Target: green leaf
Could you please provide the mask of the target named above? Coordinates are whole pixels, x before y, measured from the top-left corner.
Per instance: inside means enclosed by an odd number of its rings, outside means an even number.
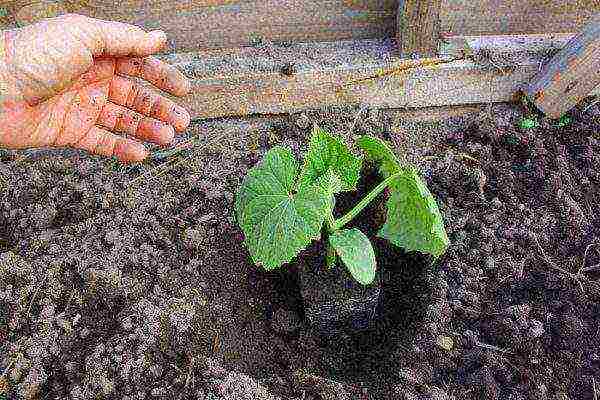
[[[571,118],[567,115],[564,115],[560,117],[556,125],[558,127],[563,127],[567,126],[572,122]]]
[[[290,261],[314,239],[319,239],[321,230],[328,208],[329,196],[320,188],[316,186],[304,187],[294,194],[293,190],[296,179],[298,167],[290,149],[277,146],[269,150],[261,162],[250,170],[243,182],[237,196],[235,206],[236,216],[245,236],[245,241],[254,262],[268,270],[272,270]]]
[[[385,224],[377,235],[409,251],[418,251],[438,257],[446,251],[449,242],[442,218],[435,200],[416,170],[409,166],[390,185],[390,196],[387,202],[387,215]]]
[[[387,202],[387,213],[386,222],[377,235],[409,251],[418,251],[430,254],[436,257],[444,253],[449,242],[437,204],[427,187],[413,167],[402,165],[390,147],[382,140],[369,136],[362,136],[356,144],[367,154],[368,159],[380,164],[380,171],[384,178],[398,174],[398,178],[393,180],[390,184],[390,196]]]
[[[536,118],[531,117],[529,118],[522,118],[519,122],[519,127],[522,129],[532,129],[540,125],[539,124]]]
[[[363,136],[358,139],[357,144],[366,154],[368,160],[372,162],[379,163],[380,167],[380,171],[384,179],[398,172],[402,169],[402,165],[392,150],[383,140],[370,136]]]
[[[333,194],[343,191],[355,190],[360,175],[360,171],[362,167],[362,159],[352,154],[348,148],[340,138],[335,137],[317,126],[315,126],[313,130],[308,152],[306,155],[304,165],[299,180],[299,189],[316,184]]]
[[[336,252],[340,257],[353,277],[360,283],[364,285],[368,285],[374,280],[376,269],[376,262],[374,250],[369,239],[360,230],[353,228],[348,230],[343,230],[337,231],[330,235],[329,240]]]

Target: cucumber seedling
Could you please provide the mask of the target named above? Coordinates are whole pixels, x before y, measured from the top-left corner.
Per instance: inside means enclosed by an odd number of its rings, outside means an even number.
[[[354,155],[341,139],[315,126],[312,133],[310,144],[301,170],[290,148],[279,146],[271,148],[257,165],[250,169],[237,193],[235,207],[236,217],[245,237],[244,241],[255,264],[269,270],[277,269],[294,258],[314,240],[320,240],[325,225],[326,255],[326,268],[333,268],[340,259],[353,277],[361,284],[368,285],[375,279],[376,257],[370,241],[365,234],[355,228],[345,228],[362,210],[382,192],[387,189],[386,220],[377,235],[406,250],[427,253],[437,258],[445,252],[449,242],[440,212],[432,195],[414,167],[402,164],[384,141],[371,136],[362,136],[357,141],[357,147],[363,152],[362,156]],[[341,192],[356,190],[364,160],[377,164],[383,180],[346,214],[338,218],[334,218],[335,195]]]

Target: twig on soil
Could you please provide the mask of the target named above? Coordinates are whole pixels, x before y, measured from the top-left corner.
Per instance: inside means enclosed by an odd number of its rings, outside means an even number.
[[[593,391],[594,397],[593,395],[594,400],[598,400],[596,386],[595,378],[592,375],[592,381]]]
[[[190,357],[190,361],[188,369],[188,372],[184,388],[185,389],[187,388],[190,382],[191,379],[192,383],[194,381],[193,372],[194,364],[195,360],[194,357]]]
[[[584,268],[580,271],[584,272],[588,272],[595,271],[600,269],[600,263],[589,267]]]
[[[598,246],[599,244],[595,240],[587,246],[585,250],[583,259],[581,265],[581,266],[578,272],[578,275],[582,273],[582,272],[586,272],[591,271],[597,269],[600,265],[600,264],[597,264],[593,266],[589,267],[585,267],[585,265],[587,258],[589,249],[594,246]]]
[[[213,341],[213,345],[212,349],[214,355],[215,354],[218,352],[220,345],[219,335],[218,332],[216,332]]]
[[[590,108],[599,103],[600,103],[600,97],[598,97],[596,98],[582,110],[582,114],[583,113],[587,112]]]
[[[493,350],[506,354],[514,354],[509,351],[495,346],[480,342],[478,342],[477,341],[476,346],[491,350]]]
[[[16,358],[12,358],[7,365],[5,369],[0,377],[0,378],[4,378],[8,373],[9,370],[15,362],[16,360]]]
[[[163,175],[172,169],[178,166],[183,162],[188,160],[194,156],[194,153],[186,157],[182,157],[178,159],[174,158],[169,159],[165,162],[154,168],[153,168],[146,172],[135,178],[126,185],[127,188],[129,188],[135,183],[142,179],[148,175],[151,175],[158,170],[162,170],[152,177],[157,178]],[[216,143],[221,140],[225,138],[234,128],[229,129],[224,131],[221,135],[217,135],[201,144],[195,148],[192,146],[195,150],[201,150],[212,144]],[[192,138],[187,141],[189,142],[196,141],[196,138]],[[169,163],[173,163],[171,165]]]
[[[533,232],[532,235],[537,246],[540,251],[543,260],[552,268],[576,281],[579,285],[583,293],[584,291],[583,285],[580,279],[581,277],[579,271],[577,274],[571,273],[560,267],[550,260],[541,246],[536,236]]]
[[[40,283],[36,289],[36,290],[32,297],[30,304],[28,308],[27,315],[28,319],[30,316],[30,312],[36,297],[39,291],[43,285],[44,285],[47,278],[47,274],[46,276],[44,276],[43,282]]]
[[[475,344],[475,346],[491,350],[493,350],[506,354],[514,355],[513,353],[509,351],[496,346],[481,342],[477,340],[474,344]],[[461,334],[453,331],[449,332],[456,336],[462,336]]]

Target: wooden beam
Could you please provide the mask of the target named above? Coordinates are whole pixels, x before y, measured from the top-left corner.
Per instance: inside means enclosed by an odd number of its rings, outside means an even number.
[[[0,16],[0,23],[4,29],[16,27],[15,17],[21,9],[40,2],[62,4],[59,8],[97,18],[131,23],[148,30],[164,29],[169,37],[169,46],[165,53],[193,51],[225,47],[247,46],[255,38],[260,37],[278,42],[308,42],[391,37],[398,34],[398,0],[187,0],[183,1],[157,0],[124,0],[117,2],[109,0],[0,0],[0,6],[9,11],[7,16]],[[440,20],[441,32],[462,35],[528,34],[550,32],[577,32],[587,19],[600,11],[600,2],[593,0],[566,1],[562,0],[441,0]],[[404,0],[408,3],[430,3],[430,0]],[[39,16],[55,9],[57,5],[50,5],[48,10],[43,10]],[[28,18],[23,10],[22,23],[27,23]]]
[[[115,20],[134,24],[148,30],[161,29],[168,33],[170,47],[167,52],[195,51],[227,47],[249,46],[258,37],[278,42],[308,42],[392,36],[395,32],[396,0],[190,0],[182,1],[160,0],[122,0],[118,2],[111,0],[65,0],[74,12],[102,19]]]
[[[552,118],[558,118],[575,106],[600,83],[600,13],[588,22],[581,32],[572,38],[563,49],[559,52],[544,66],[527,87],[526,92],[537,108]]]
[[[442,33],[451,33],[455,35],[493,35],[516,34],[565,33],[576,32],[582,28],[586,21],[596,13],[600,12],[600,2],[595,0],[469,0],[443,0],[440,13],[441,29]]]
[[[456,37],[444,46],[442,59],[410,60],[397,58],[397,46],[393,39],[374,39],[325,43],[302,43],[268,50],[251,47],[165,55],[160,58],[174,65],[186,74],[192,82],[192,94],[183,99],[172,98],[189,110],[193,118],[210,118],[228,116],[287,113],[329,105],[341,106],[365,103],[375,107],[387,108],[424,107],[510,101],[537,72],[540,64],[565,45],[572,35],[546,35],[477,37]],[[293,74],[282,73],[282,66],[293,59]],[[375,79],[364,79],[396,69],[397,74]]]
[[[439,20],[440,8],[442,0],[400,0],[398,5],[397,22],[397,37],[399,45],[400,54],[404,56],[410,56],[414,54],[423,57],[434,57],[437,53],[438,43],[440,31],[440,22]]]

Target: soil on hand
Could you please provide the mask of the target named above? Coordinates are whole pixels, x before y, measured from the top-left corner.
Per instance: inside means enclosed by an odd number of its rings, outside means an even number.
[[[199,141],[193,150],[182,153],[179,164],[156,169],[164,160],[126,167],[109,160],[73,151],[3,151],[0,155],[0,388],[9,398],[128,399],[164,398],[192,399],[595,399],[600,383],[599,302],[600,244],[597,240],[600,172],[600,109],[575,112],[572,124],[562,127],[547,119],[531,130],[517,129],[522,113],[515,105],[497,105],[477,113],[428,122],[408,123],[399,112],[377,114],[379,118],[355,118],[357,109],[310,111],[306,116],[326,129],[353,139],[358,133],[372,133],[390,141],[407,160],[417,165],[438,202],[452,243],[447,253],[435,263],[420,254],[408,254],[375,237],[383,199],[375,202],[353,223],[372,238],[381,270],[382,298],[375,324],[368,331],[326,339],[304,321],[296,264],[268,274],[251,264],[233,215],[234,194],[246,172],[273,144],[289,145],[298,156],[306,149],[311,125],[297,126],[296,116],[193,123],[188,133]],[[354,192],[339,203],[355,204]],[[310,256],[310,249],[299,256],[301,261]]]

